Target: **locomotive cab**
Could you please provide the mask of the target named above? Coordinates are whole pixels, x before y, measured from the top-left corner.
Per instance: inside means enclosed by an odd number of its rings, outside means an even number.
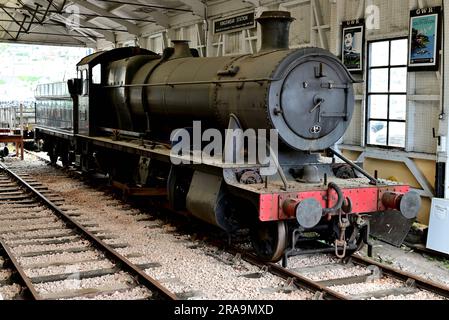
[[[78,122],[78,133],[89,136],[98,135],[103,127],[112,128],[117,128],[118,117],[115,113],[115,109],[111,109],[111,102],[106,98],[110,95],[105,87],[108,81],[107,67],[116,61],[127,59],[138,56],[159,56],[152,52],[141,48],[133,47],[127,47],[106,51],[94,53],[84,58],[77,64],[78,78],[73,80],[72,90],[78,97],[78,110],[77,114]],[[125,83],[121,82],[115,85],[122,85]]]
[[[68,84],[74,103],[75,134],[87,136],[94,136],[99,135],[103,132],[105,128],[116,128],[120,118],[120,114],[116,114],[115,109],[111,109],[112,104],[108,97],[108,89],[104,89],[107,82],[107,66],[115,61],[126,59],[140,55],[153,56],[158,56],[154,53],[147,50],[135,47],[127,47],[113,50],[94,53],[84,58],[77,64],[78,78],[69,80]],[[76,163],[84,171],[88,171],[96,167],[95,161],[92,157],[91,145],[87,142],[79,142],[76,146]],[[116,83],[120,85],[124,83]]]

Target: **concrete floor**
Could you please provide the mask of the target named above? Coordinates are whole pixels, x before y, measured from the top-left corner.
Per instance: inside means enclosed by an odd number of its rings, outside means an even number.
[[[449,258],[447,259],[417,252],[414,252],[414,250],[404,246],[400,248],[395,247],[380,241],[373,240],[374,247],[373,252],[373,259],[380,262],[410,273],[417,274],[424,278],[431,280],[435,282],[449,286]],[[362,251],[362,255],[366,256],[367,252],[366,248]]]

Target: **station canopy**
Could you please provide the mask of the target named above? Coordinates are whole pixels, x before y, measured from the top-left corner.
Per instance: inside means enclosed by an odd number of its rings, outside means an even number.
[[[142,34],[142,30],[150,24],[155,24],[168,28],[168,22],[170,17],[188,12],[198,15],[204,13],[204,3],[200,0],[0,0],[0,42],[6,42],[96,47],[97,40],[103,39],[113,43],[117,43],[117,37],[124,33],[138,38]]]

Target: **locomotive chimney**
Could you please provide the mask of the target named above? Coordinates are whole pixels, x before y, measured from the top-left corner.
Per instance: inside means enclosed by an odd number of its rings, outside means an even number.
[[[288,11],[266,11],[256,20],[261,26],[262,43],[260,51],[278,50],[287,49],[289,48],[289,31],[291,22],[295,20]]]
[[[174,52],[172,56],[171,55],[171,59],[185,58],[192,57],[192,55],[188,42],[190,41],[182,40],[173,40]]]

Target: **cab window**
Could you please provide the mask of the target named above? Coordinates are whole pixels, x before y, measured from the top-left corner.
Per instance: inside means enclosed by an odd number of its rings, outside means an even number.
[[[92,69],[92,83],[95,84],[101,84],[101,64],[97,65],[93,68]]]
[[[82,73],[82,80],[83,86],[82,95],[88,95],[89,91],[89,83],[88,72],[87,70],[83,70]]]

